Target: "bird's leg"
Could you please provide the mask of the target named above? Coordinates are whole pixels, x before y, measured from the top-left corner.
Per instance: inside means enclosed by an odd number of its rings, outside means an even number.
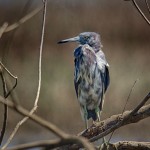
[[[85,126],[87,130],[88,128],[88,118],[87,120],[88,116],[88,113],[85,105],[84,108],[84,114]]]
[[[99,107],[96,107],[95,111],[97,115],[97,121],[100,122],[100,111]]]
[[[100,118],[101,112],[98,106],[95,110],[95,111],[97,115],[97,121],[100,122]],[[104,146],[106,146],[107,148],[108,144],[106,140],[104,136],[103,138],[103,142]]]

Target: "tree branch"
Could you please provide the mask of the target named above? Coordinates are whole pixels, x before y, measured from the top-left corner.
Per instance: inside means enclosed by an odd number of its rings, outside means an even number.
[[[112,144],[108,143],[107,149],[106,147],[101,147],[101,150],[149,150],[150,148],[150,142],[144,142],[130,141],[122,141],[118,142]]]
[[[5,102],[4,98],[0,96],[0,103],[7,104],[7,106],[11,108],[20,114],[24,116],[28,116],[31,120],[43,127],[47,129],[53,133],[61,139],[64,140],[70,140],[77,141],[73,143],[80,143],[81,145],[82,146],[88,149],[89,150],[94,150],[94,149],[93,145],[88,142],[88,140],[82,137],[72,136],[65,133],[65,132],[58,128],[56,126],[49,122],[34,114],[30,114],[30,112],[25,109],[21,106],[20,105],[14,106],[16,105],[12,102],[8,100],[9,101]]]
[[[11,31],[15,29],[30,19],[34,16],[39,12],[42,10],[43,6],[42,6],[38,8],[37,8],[25,16],[15,23],[11,25],[10,25],[6,28],[5,32],[7,32]]]
[[[129,115],[138,109],[135,109],[131,111],[126,111],[122,114],[114,115],[107,119],[96,124],[91,127],[85,132],[81,134],[84,137],[88,138],[92,142],[98,139],[103,137],[113,131],[123,126],[128,124],[135,123],[150,116],[150,104],[147,105],[142,107],[135,113],[131,116]],[[46,121],[34,114],[29,114],[29,112],[20,106],[15,107],[13,103],[9,101],[8,100],[7,105],[10,107],[14,109],[19,113],[26,116],[30,116],[28,117],[35,122],[51,131],[55,134],[62,139],[68,139],[68,134],[65,133],[52,124]],[[148,94],[143,100],[136,108],[139,108],[137,107],[144,105],[144,101],[145,102],[150,98],[150,94]],[[78,145],[73,145],[69,147],[72,149],[81,147]],[[6,103],[2,97],[0,97],[0,102],[6,104]],[[142,105],[141,104],[142,102]]]
[[[13,91],[17,85],[17,77],[14,76],[2,63],[1,61],[0,63],[0,74],[3,86],[3,95],[5,99],[6,101],[6,99],[11,93]],[[8,114],[7,110],[7,106],[8,105],[4,104],[4,115],[3,124],[0,137],[0,146],[1,144],[5,133],[7,121],[7,112]],[[4,71],[5,71],[12,77],[16,80],[16,82],[12,88],[8,91],[7,88],[6,81],[4,75]]]
[[[0,26],[0,39],[8,26],[8,23],[5,22],[2,26],[1,28]]]
[[[46,12],[47,1],[45,1],[44,5],[43,15],[43,19],[42,30],[41,37],[40,50],[39,59],[38,74],[38,87],[36,97],[34,103],[34,105],[30,112],[30,114],[32,114],[36,111],[38,104],[39,97],[40,93],[41,85],[41,66],[42,58],[43,44],[44,36],[45,28]],[[13,131],[8,139],[2,148],[2,150],[6,148],[9,144],[17,132],[20,126],[25,123],[28,119],[30,117],[26,116],[21,120],[19,121]],[[7,30],[9,29],[13,29],[19,26],[20,24],[29,19],[42,9],[43,7],[39,7],[41,8],[36,9],[32,12],[20,20],[18,23],[11,26],[10,27],[12,28],[7,28]],[[15,107],[16,106],[18,105],[14,99],[13,98],[15,105],[16,103]]]
[[[142,119],[146,118],[150,116],[150,104],[145,106],[142,106],[149,100],[150,96],[150,93],[147,94],[147,95],[142,101],[134,110],[130,111],[126,111],[122,114],[112,116],[109,118],[94,125],[88,129],[84,132],[83,131],[80,135],[85,137],[89,139],[93,142],[105,136],[115,130],[127,124],[134,123],[140,121]]]
[[[126,1],[132,1],[133,4],[140,14],[144,19],[147,23],[149,25],[150,25],[150,21],[149,20],[145,15],[138,5],[135,0],[123,0]],[[148,10],[149,12],[149,6],[147,2],[146,0],[146,2]]]
[[[76,141],[70,140],[59,140],[55,139],[57,140],[46,140],[33,142],[25,144],[21,144],[14,147],[9,148],[6,150],[21,150],[35,148],[44,148],[51,149],[59,147],[70,144],[76,143]],[[111,143],[113,144],[109,143],[108,144],[107,149],[106,147],[100,147],[94,148],[99,150],[101,148],[101,150],[146,150],[150,149],[150,142],[144,142],[128,141],[119,141],[121,142]]]

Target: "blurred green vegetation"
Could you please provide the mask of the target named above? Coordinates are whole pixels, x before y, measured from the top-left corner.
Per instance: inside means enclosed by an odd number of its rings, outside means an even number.
[[[150,87],[150,28],[130,2],[126,2],[121,0],[115,0],[111,1],[107,0],[84,1],[66,0],[56,0],[48,2],[48,10],[46,24],[46,29],[42,62],[42,86],[37,114],[54,123],[66,132],[75,134],[83,130],[84,124],[81,119],[80,114],[79,107],[75,93],[73,82],[74,67],[73,56],[73,50],[78,45],[74,44],[57,45],[57,41],[74,36],[85,31],[92,31],[100,33],[103,45],[103,50],[110,65],[110,71],[111,83],[106,95],[102,119],[106,118],[114,114],[121,113],[129,93],[134,82],[138,78],[139,80],[135,86],[126,109],[131,109],[135,107],[149,91]],[[38,62],[42,17],[42,11],[34,17],[22,25],[16,30],[5,34],[0,41],[0,53],[1,59],[13,74],[18,75],[18,85],[16,89],[16,92],[22,105],[31,110],[36,95],[38,79]],[[114,141],[119,139],[130,140],[148,141],[150,128],[149,123],[150,119],[146,119],[137,124],[126,126],[116,131],[112,139]],[[4,22],[13,23],[21,17],[22,11],[27,1],[17,1],[13,3],[8,0],[5,2],[0,1],[0,12],[1,16],[0,21],[1,26]],[[22,126],[19,132],[14,141],[17,142],[29,141],[42,138],[49,138],[52,136],[35,124],[29,121]],[[21,117],[9,109],[9,114],[6,140]],[[27,11],[29,12],[38,6],[43,4],[39,1],[33,2]],[[147,15],[147,12],[144,3],[139,4]],[[1,111],[0,116],[1,120],[0,125],[2,124],[2,120],[3,110],[1,105],[0,107]],[[37,133],[41,136],[35,137],[33,133]],[[26,134],[32,138],[25,139]]]

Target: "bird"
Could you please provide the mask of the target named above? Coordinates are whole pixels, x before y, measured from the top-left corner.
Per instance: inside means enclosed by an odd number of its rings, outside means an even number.
[[[59,41],[58,44],[60,44],[70,42],[76,42],[80,45],[74,50],[74,84],[77,97],[80,107],[81,116],[85,123],[85,128],[88,129],[88,120],[91,119],[95,122],[100,121],[100,115],[103,108],[104,99],[106,91],[107,90],[110,83],[109,69],[109,65],[107,61],[106,60],[104,52],[102,50],[103,45],[101,43],[100,34],[99,34],[95,32],[84,32],[79,34],[79,35],[72,38],[67,39]]]

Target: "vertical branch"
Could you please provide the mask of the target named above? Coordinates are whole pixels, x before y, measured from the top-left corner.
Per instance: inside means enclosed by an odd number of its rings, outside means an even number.
[[[6,101],[6,99],[11,93],[15,88],[17,85],[17,77],[12,74],[2,63],[1,61],[0,63],[0,74],[3,86],[3,94],[5,99]],[[16,80],[16,81],[13,87],[7,92],[7,87],[5,78],[3,72],[4,74],[3,70],[7,72],[10,76]],[[0,146],[1,144],[5,133],[7,121],[7,104],[4,104],[4,119],[2,128],[0,138]]]
[[[42,29],[41,40],[40,49],[39,64],[39,78],[38,82],[39,80],[38,84],[38,88],[36,97],[34,105],[35,109],[36,109],[39,97],[40,93],[41,85],[41,64],[42,58],[43,44],[44,39],[45,29],[46,15],[47,1],[48,0],[46,0],[42,3],[44,4],[43,16]]]
[[[34,105],[30,112],[30,115],[34,113],[36,111],[38,104],[39,97],[41,88],[41,68],[42,58],[43,44],[44,38],[45,28],[46,14],[47,0],[45,0],[43,4],[44,4],[43,16],[42,29],[41,37],[40,48],[39,60],[38,71],[38,87],[36,97],[34,103]],[[24,117],[21,121],[20,120],[17,124],[15,128],[11,134],[7,141],[2,148],[2,150],[6,149],[6,148],[12,140],[13,138],[17,132],[20,126],[24,123],[29,119],[29,116]]]
[[[7,113],[8,109],[6,104],[4,104],[4,115],[2,128],[0,138],[0,144],[1,146],[2,142],[5,132],[7,123]],[[1,66],[0,67],[0,74],[3,86],[3,94],[5,99],[6,99],[7,93],[7,89],[5,79],[3,74],[3,70]]]

